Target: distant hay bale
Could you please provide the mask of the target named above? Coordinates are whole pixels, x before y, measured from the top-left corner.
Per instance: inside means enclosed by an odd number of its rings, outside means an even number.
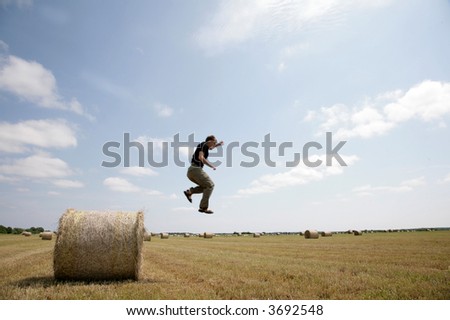
[[[321,231],[321,236],[324,237],[330,237],[332,236],[332,232],[327,231],[323,231],[322,233]]]
[[[44,232],[40,232],[39,235],[39,237],[42,237],[42,233]]]
[[[145,231],[143,237],[143,241],[151,241],[151,233],[149,233]]]
[[[319,238],[319,234],[317,230],[306,230],[304,233],[305,240],[306,239],[317,239]]]
[[[186,238],[190,237],[191,235],[189,233],[185,233],[184,236]]]
[[[113,212],[81,211],[70,209],[60,217],[58,232],[54,250],[54,275],[56,279],[65,280],[105,280],[128,279],[139,280],[141,269],[144,226],[144,216],[142,212]]]
[[[161,239],[169,239],[169,233],[161,233],[160,236]]]
[[[40,236],[42,240],[52,240],[53,234],[53,232],[43,232],[39,234],[41,235]]]
[[[31,232],[23,231],[22,234],[23,235],[27,237],[31,236],[33,234]]]
[[[214,237],[214,234],[212,233],[204,232],[203,237],[203,238],[208,239],[210,239]]]
[[[256,238],[258,238],[262,235],[259,233],[253,233],[253,237]]]
[[[363,234],[362,231],[357,230],[353,230],[353,234],[356,236],[361,236]]]

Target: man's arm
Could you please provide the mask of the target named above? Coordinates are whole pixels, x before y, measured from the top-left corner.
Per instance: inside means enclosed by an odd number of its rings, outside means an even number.
[[[204,155],[203,151],[200,151],[199,154],[199,160],[204,164],[208,166],[214,170],[216,170],[216,167],[213,166],[204,156]]]
[[[225,142],[221,141],[215,145],[214,148],[218,147],[223,145],[224,143]]]

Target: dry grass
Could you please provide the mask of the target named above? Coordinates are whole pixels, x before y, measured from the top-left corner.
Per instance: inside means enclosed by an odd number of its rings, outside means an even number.
[[[52,269],[52,253],[54,241],[41,241],[37,235],[29,237],[9,235],[0,235],[0,287],[0,299],[446,299],[450,299],[450,232],[431,232],[367,234],[361,237],[350,235],[335,235],[310,242],[299,236],[265,236],[258,239],[251,237],[215,237],[209,241],[196,237],[172,237],[167,240],[154,239],[150,242],[145,242],[143,250],[144,262],[140,281],[67,282],[54,280]]]

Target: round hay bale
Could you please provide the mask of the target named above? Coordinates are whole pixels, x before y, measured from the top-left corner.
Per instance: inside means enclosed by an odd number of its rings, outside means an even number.
[[[321,236],[324,237],[330,237],[332,236],[332,232],[327,231],[323,231],[322,233],[321,231]]]
[[[210,239],[214,237],[214,234],[212,233],[204,232],[203,237],[203,238],[208,239]]]
[[[142,212],[113,212],[79,211],[70,208],[62,216],[59,221],[58,235],[56,241],[54,251],[54,274],[56,279],[73,280],[94,280],[139,279],[141,270],[144,226],[144,216]]]
[[[306,239],[317,239],[319,238],[319,234],[317,230],[306,230],[304,233],[305,240]]]
[[[144,241],[151,241],[151,233],[145,232],[144,231],[143,240]]]
[[[52,240],[53,234],[53,232],[42,232],[40,235],[41,239],[44,240]]]
[[[160,236],[161,239],[169,239],[169,234],[167,233],[161,233]]]
[[[356,236],[361,236],[363,234],[362,231],[357,230],[353,230],[353,234]]]
[[[27,237],[31,236],[33,234],[31,232],[23,231],[22,234],[23,235]]]
[[[258,238],[262,235],[259,233],[253,233],[253,237],[256,238]]]

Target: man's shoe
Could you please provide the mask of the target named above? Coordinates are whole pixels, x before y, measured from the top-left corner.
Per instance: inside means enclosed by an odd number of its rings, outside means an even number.
[[[212,210],[208,209],[203,209],[201,208],[197,211],[207,214],[213,214],[214,212]]]
[[[183,192],[185,193],[184,194],[189,202],[192,203],[192,199],[190,194],[189,194],[187,190]]]

